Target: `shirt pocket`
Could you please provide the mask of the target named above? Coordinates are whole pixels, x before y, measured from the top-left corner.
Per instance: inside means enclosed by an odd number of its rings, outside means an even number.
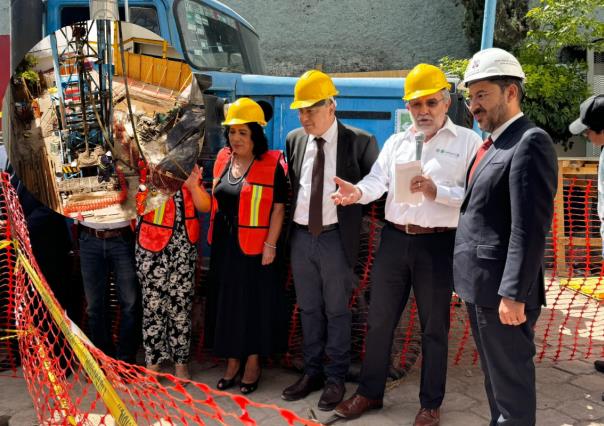
[[[454,157],[450,154],[440,154],[428,161],[424,166],[424,173],[431,177],[436,183],[448,186],[455,186],[461,184],[461,183],[465,177],[465,165],[461,158]]]
[[[507,252],[506,248],[501,246],[485,245],[477,245],[476,250],[476,254],[479,259],[492,260],[499,260],[504,259]]]

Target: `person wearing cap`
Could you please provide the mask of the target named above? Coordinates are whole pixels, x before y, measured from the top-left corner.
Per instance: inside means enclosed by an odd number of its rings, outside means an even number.
[[[545,299],[543,260],[546,236],[549,231],[553,215],[554,198],[557,188],[557,160],[551,137],[522,114],[521,105],[525,75],[517,59],[506,50],[490,48],[474,54],[464,74],[464,83],[469,91],[470,109],[481,129],[491,134],[480,148],[468,171],[465,197],[463,201],[456,235],[454,261],[454,289],[467,306],[472,331],[485,377],[485,387],[490,409],[491,425],[535,425],[536,411],[534,327]]]
[[[336,407],[336,414],[346,418],[354,418],[373,408],[381,408],[390,364],[390,357],[394,332],[412,289],[416,300],[422,332],[422,362],[419,398],[421,407],[415,419],[415,426],[438,425],[440,420],[439,408],[445,395],[451,296],[453,281],[452,269],[454,237],[459,215],[459,208],[464,195],[464,181],[467,168],[481,142],[480,137],[470,129],[455,125],[446,115],[451,102],[449,90],[450,86],[443,71],[433,65],[419,64],[405,77],[405,99],[414,125],[405,131],[392,135],[386,142],[369,174],[355,185],[336,177],[335,181],[339,188],[332,196],[337,205],[366,204],[387,193],[385,212],[386,223],[382,231],[380,244],[373,266],[367,337],[365,343],[366,350],[358,389],[353,396]],[[418,152],[422,171],[405,183],[411,193],[422,194],[419,200],[397,201],[395,176],[397,165],[412,163],[417,160]]]
[[[378,146],[374,137],[365,131],[342,124],[335,116],[337,90],[330,77],[318,70],[310,70],[302,75],[295,85],[294,100],[290,107],[297,110],[302,127],[287,134],[286,145],[289,179],[292,186],[292,220],[288,229],[291,251],[291,267],[301,319],[303,339],[304,373],[296,382],[283,391],[282,398],[289,401],[299,400],[307,396],[310,392],[324,388],[318,404],[320,410],[332,410],[342,399],[345,392],[344,383],[350,362],[351,328],[351,312],[348,305],[355,279],[354,270],[358,255],[362,215],[361,206],[336,207],[330,199],[330,194],[336,190],[333,179],[337,174],[350,181],[357,182],[369,172],[378,154]]]
[[[593,144],[598,147],[604,147],[604,95],[595,95],[582,102],[580,106],[580,117],[568,126],[571,133],[577,135],[582,134]],[[603,150],[600,159],[598,169],[598,215],[602,224],[600,230],[603,240],[604,238],[604,168],[603,164],[604,152]],[[597,360],[593,363],[597,371],[604,373],[604,360]]]
[[[225,390],[234,386],[240,377],[239,387],[242,394],[249,394],[257,389],[261,373],[260,356],[269,356],[275,349],[276,337],[272,331],[277,321],[276,317],[279,289],[276,260],[278,239],[281,232],[287,196],[287,186],[285,172],[281,164],[282,152],[268,149],[268,143],[262,127],[266,125],[265,115],[260,105],[249,98],[241,98],[229,106],[225,120],[222,125],[226,127],[227,144],[217,155],[213,171],[212,205],[208,241],[212,249],[210,264],[210,281],[218,290],[213,351],[215,355],[227,359],[226,371],[217,384],[218,390]]]

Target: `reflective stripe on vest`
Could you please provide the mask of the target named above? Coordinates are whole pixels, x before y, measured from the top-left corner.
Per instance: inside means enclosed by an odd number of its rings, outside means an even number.
[[[262,195],[262,191],[263,187],[259,185],[252,185],[252,194],[250,204],[250,217],[249,226],[258,226],[258,218],[260,206],[260,202]]]
[[[247,255],[257,255],[262,253],[264,245],[268,232],[273,203],[274,179],[276,168],[282,156],[281,151],[271,150],[262,155],[262,159],[256,159],[249,170],[248,175],[244,178],[239,200],[238,221],[238,239],[241,250]],[[230,149],[224,148],[218,153],[214,167],[214,179],[220,179],[225,171],[231,157]],[[218,207],[215,197],[212,197],[212,207],[210,223],[210,228],[208,232],[208,243],[212,243],[214,217]]]
[[[177,212],[173,198],[170,198],[159,207],[143,216],[139,224],[139,229],[137,237],[138,245],[147,250],[157,253],[163,250],[171,240]],[[199,222],[195,213],[195,209],[190,191],[184,185],[181,190],[184,208],[184,216],[185,228],[188,240],[192,244],[196,244],[199,237]]]
[[[167,202],[166,200],[160,207],[155,210],[154,211],[153,224],[158,225],[162,224],[164,217]]]

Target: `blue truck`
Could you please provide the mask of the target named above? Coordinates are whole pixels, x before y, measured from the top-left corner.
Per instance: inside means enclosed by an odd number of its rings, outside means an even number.
[[[265,70],[260,51],[258,34],[250,24],[233,10],[216,0],[128,0],[129,20],[154,32],[169,42],[181,55],[205,87],[206,108],[208,112],[206,143],[214,146],[214,151],[221,143],[222,133],[217,122],[223,102],[230,102],[243,95],[261,102],[272,109],[273,117],[265,128],[272,149],[284,149],[284,140],[289,131],[299,126],[296,111],[290,110],[296,78],[263,75]],[[337,117],[347,124],[364,129],[374,134],[381,146],[391,134],[402,129],[410,121],[402,99],[404,78],[335,78],[334,82],[339,91]],[[64,26],[89,18],[89,0],[44,0],[43,5],[42,37]],[[471,125],[463,99],[452,84],[453,101],[450,114],[454,122],[465,125]],[[124,0],[119,0],[121,20],[125,18]],[[22,7],[32,7],[31,0],[24,0]],[[216,117],[210,112],[209,108],[216,108]]]

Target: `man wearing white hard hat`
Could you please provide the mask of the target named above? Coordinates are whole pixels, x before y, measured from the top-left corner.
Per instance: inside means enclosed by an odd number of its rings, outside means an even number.
[[[553,215],[553,202],[557,187],[557,159],[550,136],[525,117],[521,110],[525,74],[517,59],[508,52],[496,47],[475,53],[466,70],[463,82],[469,90],[470,109],[481,129],[491,134],[479,150],[468,171],[465,197],[462,203],[455,244],[454,265],[454,289],[466,303],[473,334],[480,357],[491,415],[491,425],[535,425],[536,411],[534,327],[545,299],[543,258],[546,238]]]

